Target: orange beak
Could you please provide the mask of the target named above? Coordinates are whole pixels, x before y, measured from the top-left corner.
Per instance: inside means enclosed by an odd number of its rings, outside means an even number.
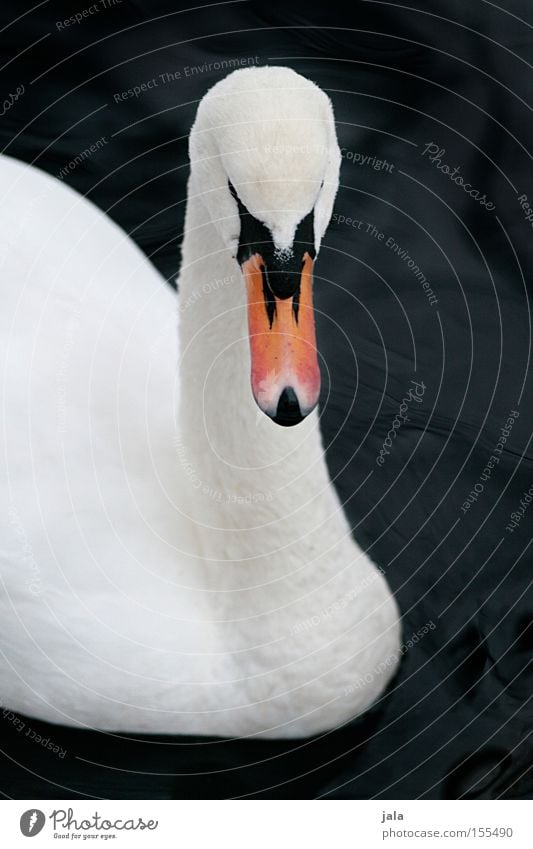
[[[242,264],[248,298],[248,319],[251,355],[251,380],[253,395],[260,409],[277,423],[286,426],[297,424],[316,407],[320,390],[320,372],[318,366],[312,292],[313,260],[307,251],[304,255],[298,288],[292,297],[278,298],[270,288],[263,258],[259,253],[255,253]]]

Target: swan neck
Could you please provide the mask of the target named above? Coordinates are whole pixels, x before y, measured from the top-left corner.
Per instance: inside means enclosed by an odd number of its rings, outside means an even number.
[[[274,423],[255,405],[250,384],[250,358],[244,283],[240,268],[222,242],[201,201],[201,194],[193,173],[190,179],[181,275],[179,282],[180,361],[180,404],[181,462],[191,488],[201,502],[201,519],[231,526],[255,524],[259,515],[280,519],[288,512],[295,514],[298,522],[308,530],[309,521],[304,504],[315,514],[337,508],[326,468],[317,415],[313,413],[297,426],[286,429]],[[283,534],[283,522],[277,521],[276,534]],[[294,537],[294,523],[289,534]]]

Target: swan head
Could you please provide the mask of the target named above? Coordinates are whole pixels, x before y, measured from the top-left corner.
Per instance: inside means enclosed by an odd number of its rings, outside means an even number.
[[[332,211],[339,180],[340,155],[330,99],[315,84],[286,67],[266,67],[237,70],[215,85],[201,101],[190,138],[190,156],[196,187],[225,246],[240,266],[247,305],[250,344],[252,393],[260,409],[278,424],[288,426],[300,423],[318,404],[320,381],[313,308],[313,267]]]

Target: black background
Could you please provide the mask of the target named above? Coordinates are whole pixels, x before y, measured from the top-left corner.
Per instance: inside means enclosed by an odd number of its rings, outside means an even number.
[[[435,626],[405,653],[401,670],[387,694],[365,718],[315,740],[284,743],[128,736],[70,729],[29,721],[33,728],[68,750],[64,760],[23,736],[0,714],[0,787],[5,797],[214,798],[253,796],[292,798],[531,798],[533,794],[533,615],[531,534],[533,506],[512,533],[505,529],[533,480],[533,452],[531,448],[530,291],[532,231],[517,200],[525,192],[533,205],[530,153],[533,20],[529,1],[417,0],[339,4],[232,2],[180,10],[174,2],[118,2],[66,27],[59,24],[91,3],[44,2],[37,8],[4,0],[0,14],[0,98],[25,88],[0,119],[2,151],[56,175],[78,154],[104,136],[105,143],[64,178],[125,228],[171,283],[177,273],[188,175],[187,137],[200,97],[231,69],[214,63],[242,58],[251,63],[288,65],[317,82],[332,98],[344,158],[335,213],[363,221],[361,229],[334,220],[327,232],[317,266],[316,293],[324,371],[322,426],[330,468],[357,538],[384,569],[402,607],[406,640],[430,622]],[[381,469],[375,459],[412,379],[426,385],[421,403],[413,404]],[[519,411],[500,460],[467,512],[460,508],[483,473],[511,410]],[[490,211],[468,195],[422,153],[429,142],[446,151],[440,158],[496,206]],[[438,301],[432,307],[408,264],[383,243],[391,236],[428,278]],[[393,169],[378,170],[353,161],[357,153],[388,161]],[[116,98],[117,94],[155,78],[159,82],[136,97]],[[367,230],[369,223],[385,234],[381,242]],[[163,83],[159,75],[178,72],[181,78]]]

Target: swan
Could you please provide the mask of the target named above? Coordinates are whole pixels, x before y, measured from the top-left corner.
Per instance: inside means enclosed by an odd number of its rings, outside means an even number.
[[[354,540],[326,468],[316,408],[320,384],[312,304],[313,265],[331,215],[339,177],[340,157],[330,99],[314,84],[286,67],[263,67],[237,70],[211,88],[200,103],[190,137],[190,171],[178,299],[130,238],[102,212],[57,179],[6,156],[1,157],[2,309],[0,315],[2,387],[1,577],[0,700],[4,708],[54,723],[109,731],[287,738],[311,736],[349,721],[374,704],[396,671],[400,640],[400,611],[382,573]]]

